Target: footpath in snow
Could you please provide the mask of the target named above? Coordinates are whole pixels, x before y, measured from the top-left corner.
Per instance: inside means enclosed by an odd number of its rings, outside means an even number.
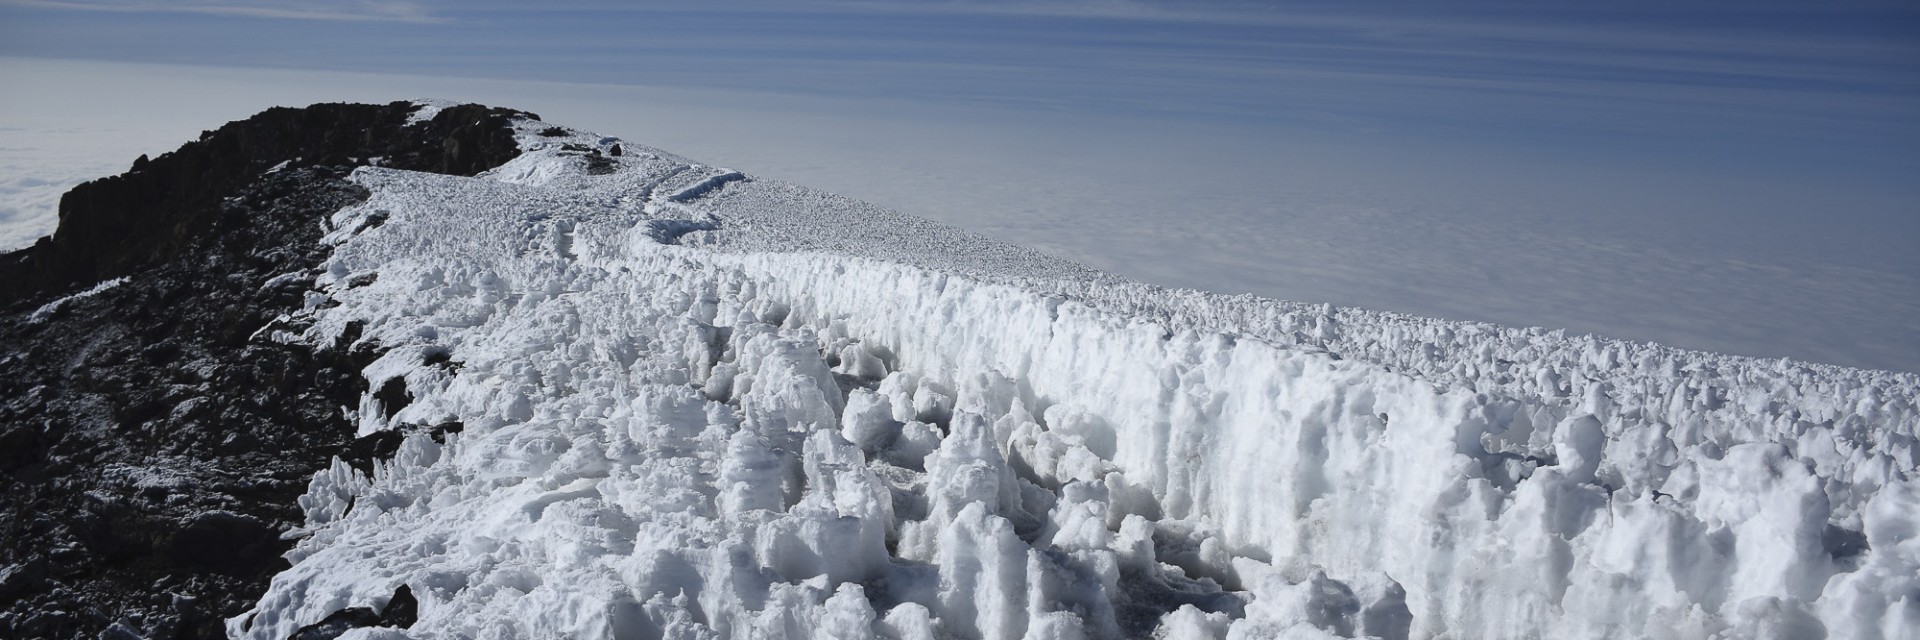
[[[394,459],[365,473],[340,463],[312,480],[292,562],[254,610],[228,621],[232,636],[281,640],[344,609],[417,599],[417,623],[351,630],[349,638],[1441,638],[1920,638],[1919,376],[1687,352],[1650,345],[1144,286],[950,228],[814,191],[703,165],[625,141],[524,121],[519,159],[474,179],[364,167],[353,176],[373,197],[330,221],[333,255],[302,311],[262,330],[256,339],[330,344],[345,334],[388,350],[365,370],[369,392],[349,413],[365,435],[389,429],[408,434]]]

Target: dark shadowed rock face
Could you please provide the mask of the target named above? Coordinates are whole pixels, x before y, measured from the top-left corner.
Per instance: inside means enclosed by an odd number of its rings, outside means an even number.
[[[224,127],[122,175],[80,185],[63,198],[59,233],[28,249],[0,257],[0,546],[0,638],[138,637],[159,638],[224,637],[224,620],[252,606],[273,574],[286,567],[284,534],[302,519],[295,501],[311,476],[337,455],[361,466],[392,451],[380,438],[357,442],[342,411],[369,390],[359,371],[382,351],[354,334],[323,350],[252,338],[256,330],[302,305],[307,285],[325,258],[320,220],[368,195],[345,179],[353,166],[377,157],[384,166],[469,175],[499,165],[517,154],[509,124],[532,115],[471,105],[446,109],[429,122],[409,125],[410,103],[275,109]],[[406,627],[414,616],[410,592],[366,622],[345,611],[339,621]],[[125,283],[48,307],[49,303],[119,276]]]
[[[532,114],[471,104],[442,110],[428,123],[409,126],[407,117],[416,107],[400,101],[386,105],[322,104],[301,109],[275,108],[204,134],[200,139],[150,161],[137,160],[128,173],[81,184],[62,196],[57,233],[32,247],[0,258],[0,305],[29,296],[133,273],[138,268],[172,257],[212,228],[217,202],[284,160],[292,166],[351,166],[376,161],[386,167],[472,176],[518,154],[508,120]]]

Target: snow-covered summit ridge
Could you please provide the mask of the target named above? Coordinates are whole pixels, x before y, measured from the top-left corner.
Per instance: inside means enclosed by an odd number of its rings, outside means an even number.
[[[1324,637],[1912,637],[1920,627],[1920,488],[1916,486],[1916,376],[1712,355],[1614,341],[1151,287],[918,219],[601,136],[522,121],[519,158],[473,179],[364,167],[353,176],[373,197],[330,221],[334,254],[304,313],[263,336],[328,343],[354,328],[389,351],[366,369],[370,389],[355,412],[363,431],[412,431],[396,458],[365,475],[340,464],[311,483],[304,537],[256,610],[229,622],[234,636],[281,639],[346,607],[382,608],[403,584],[419,601],[419,621],[407,629],[360,629],[360,637],[817,637],[821,638]],[[437,440],[419,426],[462,424]],[[399,381],[408,401],[380,392]]]

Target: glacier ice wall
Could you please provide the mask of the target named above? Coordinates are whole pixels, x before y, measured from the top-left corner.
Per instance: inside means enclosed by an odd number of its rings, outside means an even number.
[[[364,472],[339,463],[312,481],[292,562],[255,609],[228,622],[234,637],[281,639],[346,607],[382,607],[405,585],[420,604],[411,628],[361,628],[355,637],[1175,638],[1920,637],[1920,499],[1915,376],[1701,354],[1593,338],[1153,288],[875,208],[585,133],[546,137],[528,129],[521,158],[476,179],[363,168],[354,177],[374,195],[330,221],[335,252],[304,311],[262,331],[263,339],[374,342],[388,351],[366,369],[370,392],[350,413],[367,433],[392,429],[408,434],[395,459]]]

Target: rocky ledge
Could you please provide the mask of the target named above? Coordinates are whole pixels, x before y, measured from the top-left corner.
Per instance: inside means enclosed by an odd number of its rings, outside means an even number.
[[[324,258],[321,221],[340,208],[365,200],[366,191],[344,180],[354,167],[365,164],[473,176],[517,156],[511,125],[534,114],[474,105],[443,108],[428,119],[413,102],[382,105],[325,104],[299,109],[275,108],[207,133],[170,154],[137,160],[130,172],[77,186],[61,200],[59,231],[29,248],[0,256],[0,495],[0,638],[116,637],[169,638],[224,637],[223,619],[246,610],[285,563],[283,534],[302,520],[296,500],[312,475],[337,455],[364,466],[392,445],[391,438],[357,441],[344,412],[368,387],[360,372],[382,349],[351,334],[328,350],[250,339],[255,331],[304,304],[306,286]],[[306,635],[327,638],[351,627],[338,624]],[[385,611],[370,624],[411,620]]]

